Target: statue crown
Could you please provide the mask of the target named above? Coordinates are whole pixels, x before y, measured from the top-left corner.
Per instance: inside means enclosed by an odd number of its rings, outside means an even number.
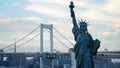
[[[84,22],[81,18],[81,21],[77,20],[79,21],[79,25],[82,26],[83,25],[87,26],[88,25],[88,21],[87,24],[85,19]]]

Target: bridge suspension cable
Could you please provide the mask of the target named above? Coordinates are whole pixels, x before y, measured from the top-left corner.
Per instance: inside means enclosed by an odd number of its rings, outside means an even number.
[[[63,45],[68,49],[70,48],[66,45],[61,41],[60,42],[60,38],[59,40],[54,34],[53,36],[54,38]],[[51,31],[46,30],[49,32]]]
[[[63,33],[62,35],[55,27],[53,27],[55,31],[56,31],[67,41],[72,45],[74,46],[74,44],[68,39],[64,36],[63,37]]]
[[[18,48],[25,44],[29,42],[35,38],[39,36],[39,34],[36,35],[32,38],[21,44],[15,47]],[[13,50],[15,48],[12,48],[5,51]]]
[[[39,29],[39,26],[33,30],[29,33],[17,41],[1,49],[4,49],[2,50],[7,49],[6,51],[8,51],[13,49],[15,48],[6,49],[14,45],[14,43],[17,43],[21,41],[34,32],[38,29]],[[22,45],[17,46],[17,48],[30,41],[35,38],[37,38],[35,37],[39,35],[37,35],[35,36],[29,40],[21,44]]]
[[[12,44],[5,47],[1,49],[5,50],[5,51],[11,51],[11,50],[14,50],[14,45],[17,44],[16,48],[22,47],[21,46],[26,45],[26,42],[27,44],[31,45],[31,42],[30,41],[32,41],[32,40],[34,41],[33,39],[34,39],[37,37],[41,34],[36,32],[39,29],[40,26],[36,27],[34,30],[31,31],[31,32],[22,37],[22,38],[13,43]],[[60,37],[61,37],[66,40],[69,44],[74,45],[71,41],[61,34],[63,34],[58,31],[54,26],[53,29],[57,32],[58,35],[60,35]],[[69,49],[69,47],[67,46],[68,45],[62,42],[63,41],[58,38],[57,36],[53,35],[54,38],[56,39],[58,42],[61,43],[62,45],[64,45],[65,48]],[[43,31],[46,31],[47,30],[49,32],[47,29],[45,29]],[[30,37],[30,39],[28,39]],[[30,42],[30,44],[28,42]],[[35,35],[33,36],[33,35]],[[34,34],[35,33],[35,34]],[[19,50],[19,49],[18,50]]]

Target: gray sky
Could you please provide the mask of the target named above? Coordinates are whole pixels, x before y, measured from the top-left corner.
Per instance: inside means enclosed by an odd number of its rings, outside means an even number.
[[[10,44],[14,42],[15,38],[17,40],[21,38],[28,33],[37,27],[38,27],[40,23],[49,24],[53,24],[53,26],[57,29],[65,36],[74,43],[75,43],[73,38],[72,31],[71,31],[73,26],[72,25],[69,8],[69,3],[71,0],[30,0],[0,0],[0,48],[1,48]],[[98,38],[101,42],[101,46],[99,50],[102,51],[105,49],[107,49],[111,51],[118,50],[120,50],[120,21],[119,23],[120,17],[120,10],[119,3],[120,5],[120,0],[74,0],[74,4],[75,6],[74,10],[75,10],[76,17],[78,20],[82,18],[82,19],[86,19],[89,23],[90,24],[88,27],[89,32],[92,36],[94,40],[95,39]],[[68,45],[68,47],[72,47],[70,46]],[[64,40],[63,42],[65,43]]]

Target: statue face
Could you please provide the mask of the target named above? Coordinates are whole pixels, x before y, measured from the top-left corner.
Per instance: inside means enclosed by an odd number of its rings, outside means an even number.
[[[80,30],[83,31],[87,31],[87,25],[80,25]]]

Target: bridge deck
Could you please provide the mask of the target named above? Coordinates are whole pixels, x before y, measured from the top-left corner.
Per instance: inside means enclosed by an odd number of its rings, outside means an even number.
[[[42,53],[44,54],[36,53],[0,53],[0,56],[4,57],[15,56],[19,56],[32,57],[41,57],[49,59],[62,58],[70,58],[70,54],[68,53]]]
[[[42,53],[44,54],[36,53],[0,53],[0,56],[4,57],[13,56],[19,56],[32,57],[37,57],[50,58],[70,58],[70,53]],[[120,54],[98,54],[94,57],[105,58],[120,58]]]

